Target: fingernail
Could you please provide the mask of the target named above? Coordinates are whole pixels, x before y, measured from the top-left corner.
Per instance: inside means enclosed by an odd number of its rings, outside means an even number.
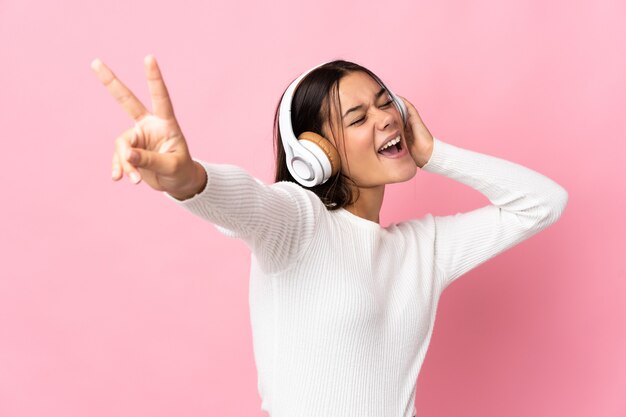
[[[115,178],[119,175],[119,171],[117,169],[113,169],[112,172],[112,177]]]
[[[97,58],[95,58],[91,63],[91,68],[95,70],[99,69],[99,68],[101,65],[101,60]]]
[[[138,174],[134,172],[132,172],[130,173],[130,177],[132,181],[132,182],[137,183],[140,181],[140,178]]]

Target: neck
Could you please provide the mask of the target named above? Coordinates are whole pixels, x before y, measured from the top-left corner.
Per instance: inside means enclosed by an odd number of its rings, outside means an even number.
[[[379,216],[383,201],[385,185],[375,187],[369,188],[360,188],[354,193],[358,192],[358,197],[357,201],[344,207],[346,210],[355,215],[379,224]]]

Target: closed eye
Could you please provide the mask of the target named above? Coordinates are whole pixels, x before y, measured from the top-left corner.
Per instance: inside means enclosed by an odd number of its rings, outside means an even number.
[[[391,99],[387,102],[385,103],[380,107],[386,107],[393,103],[393,99]]]
[[[352,126],[360,123],[364,121],[365,120],[365,116],[361,118],[356,120],[349,125],[350,126]],[[390,100],[386,102],[379,107],[384,108],[385,108],[392,104],[393,103],[393,99],[390,99]]]
[[[359,119],[354,121],[354,122],[349,125],[350,126],[356,125],[357,124],[365,120],[365,117],[363,117]]]

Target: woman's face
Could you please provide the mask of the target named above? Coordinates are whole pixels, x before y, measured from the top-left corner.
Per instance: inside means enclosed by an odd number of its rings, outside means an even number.
[[[391,98],[374,79],[364,72],[357,71],[348,74],[339,81],[338,90],[341,106],[341,116],[337,117],[336,106],[331,106],[331,118],[335,121],[339,120],[343,129],[343,141],[339,135],[338,141],[332,134],[328,136],[338,150],[341,158],[342,173],[348,176],[360,187],[365,188],[374,187],[386,184],[406,181],[416,175],[417,167],[407,147],[401,114],[391,100]],[[399,143],[381,151],[384,146],[397,137],[401,139]],[[327,121],[323,131],[331,133]],[[341,130],[335,126],[334,132],[341,136]]]

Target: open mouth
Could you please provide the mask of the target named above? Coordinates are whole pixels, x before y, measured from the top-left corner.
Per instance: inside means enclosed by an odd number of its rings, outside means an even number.
[[[401,136],[399,134],[398,136],[390,140],[381,147],[378,151],[379,154],[386,156],[392,156],[397,154],[401,152],[402,148]]]

